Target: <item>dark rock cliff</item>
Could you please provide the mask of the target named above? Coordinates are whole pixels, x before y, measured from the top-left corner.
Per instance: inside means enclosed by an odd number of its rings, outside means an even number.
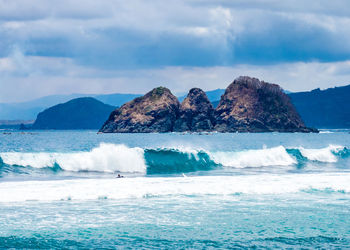
[[[175,123],[174,130],[180,132],[187,131],[198,132],[205,131],[209,131],[213,130],[214,118],[214,109],[205,92],[198,88],[194,88],[189,91],[187,96],[181,104],[179,112],[179,116]]]
[[[173,131],[174,122],[177,118],[180,104],[176,97],[171,93],[169,89],[162,87],[158,87],[149,92],[145,95],[137,98],[123,105],[118,109],[112,112],[109,118],[100,130],[100,132],[109,133],[138,133],[161,132],[166,132]]]
[[[288,132],[315,132],[317,131],[306,127],[300,117],[289,98],[278,85],[269,83],[245,76],[237,78],[234,82],[229,85],[221,99],[215,113],[216,121],[215,130],[222,132],[267,132],[271,131]]]

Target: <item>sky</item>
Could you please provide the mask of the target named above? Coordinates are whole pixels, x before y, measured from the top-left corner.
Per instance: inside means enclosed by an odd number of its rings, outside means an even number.
[[[304,91],[318,88],[322,89],[350,84],[350,1],[346,0],[283,0],[100,0],[0,0],[0,102],[19,102],[54,94],[87,93],[95,94],[112,93],[144,93],[157,86],[167,86],[174,93],[186,92],[193,87],[199,87],[205,90],[225,88],[239,75],[248,75],[269,82],[275,83],[290,91]]]

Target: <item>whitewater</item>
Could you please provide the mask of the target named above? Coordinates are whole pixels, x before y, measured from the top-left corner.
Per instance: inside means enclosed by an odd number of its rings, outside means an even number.
[[[350,214],[350,135],[348,130],[328,130],[318,134],[285,133],[185,134],[178,133],[158,134],[98,134],[94,131],[39,131],[27,132],[7,131],[0,136],[0,248],[175,248],[300,248],[345,248],[350,246],[350,225],[346,219]],[[118,174],[125,178],[116,178]]]
[[[349,156],[350,152],[346,147],[330,145],[328,147],[317,149],[306,149],[302,147],[286,149],[283,145],[277,147],[234,152],[230,151],[224,152],[223,151],[213,152],[188,148],[173,148],[143,149],[138,147],[130,148],[122,144],[108,144],[102,143],[97,147],[88,152],[60,153],[54,153],[40,152],[34,153],[6,152],[0,153],[0,161],[2,165],[12,166],[13,170],[19,167],[26,168],[51,168],[68,171],[91,171],[112,173],[116,172],[133,173],[142,173],[147,174],[147,171],[152,173],[183,172],[218,168],[219,166],[224,167],[240,168],[255,167],[280,166],[288,166],[299,164],[305,160],[309,161],[331,163],[336,163],[338,158],[343,158]]]
[[[179,178],[166,178],[162,177],[150,178],[124,178],[120,180],[110,179],[59,180],[42,182],[38,181],[28,181],[19,183],[15,182],[10,182],[0,183],[0,191],[2,195],[0,198],[0,202],[48,201],[60,201],[67,200],[82,201],[104,199],[118,200],[123,199],[137,198],[158,197],[187,196],[223,196],[240,195],[263,194],[269,195],[280,194],[286,194],[314,192],[322,192],[327,193],[336,192],[350,195],[350,173],[348,174],[311,174],[274,176],[270,175],[248,176],[232,176],[228,177],[216,176],[211,177],[207,176],[203,176]]]

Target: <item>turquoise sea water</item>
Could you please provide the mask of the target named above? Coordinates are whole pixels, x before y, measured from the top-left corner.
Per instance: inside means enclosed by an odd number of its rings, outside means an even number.
[[[319,134],[279,133],[237,134],[97,134],[93,131],[38,131],[25,133],[0,131],[0,248],[213,248],[244,248],[248,247],[267,248],[277,247],[286,248],[345,248],[350,246],[350,135],[348,130],[336,131],[323,131]],[[126,178],[114,178],[120,173]]]

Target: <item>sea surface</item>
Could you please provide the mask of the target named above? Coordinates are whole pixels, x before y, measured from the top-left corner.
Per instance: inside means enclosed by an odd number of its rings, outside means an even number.
[[[1,130],[0,138],[0,248],[140,248],[182,249],[233,248],[327,248],[350,248],[350,134],[348,130],[324,130],[317,134],[287,133],[219,133],[185,134],[179,133],[157,134],[98,134],[94,131],[32,131],[22,132]],[[119,173],[123,178],[116,178]]]

